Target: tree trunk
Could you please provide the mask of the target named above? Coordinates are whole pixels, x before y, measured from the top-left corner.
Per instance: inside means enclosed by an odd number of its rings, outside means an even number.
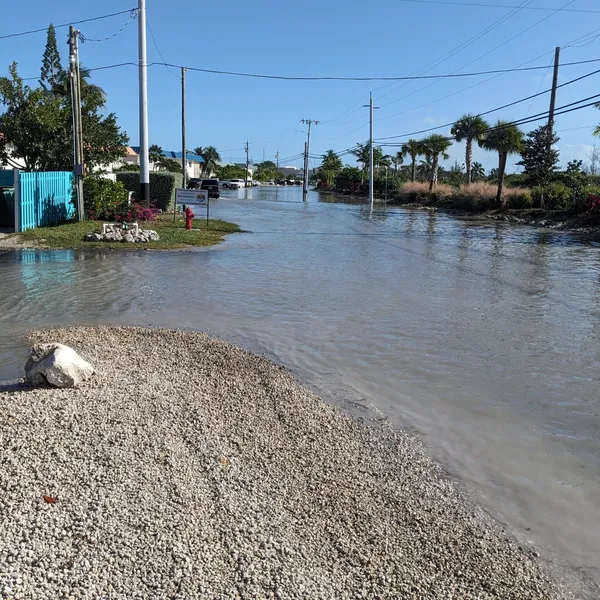
[[[413,182],[415,181],[416,173],[416,156],[414,157],[410,157],[412,158],[411,173],[411,182]]]
[[[498,180],[498,187],[497,191],[496,202],[497,206],[502,206],[502,197],[504,180],[504,176],[506,165],[508,153],[504,152],[500,152],[499,155]]]
[[[545,206],[544,187],[542,186],[540,186],[540,206],[541,210],[545,210]]]
[[[465,158],[466,174],[466,179],[467,185],[470,185],[472,180],[471,168],[472,160],[472,139],[467,137],[466,142]]]
[[[430,182],[429,191],[432,191],[437,184],[438,176],[438,154],[435,154],[433,157],[431,172],[431,177]]]

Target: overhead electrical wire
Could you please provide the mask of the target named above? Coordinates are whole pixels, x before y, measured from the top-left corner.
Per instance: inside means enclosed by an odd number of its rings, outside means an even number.
[[[71,25],[77,25],[117,16],[128,13],[130,14],[134,11],[138,12],[136,7],[124,10],[91,18],[90,18],[57,25],[54,25],[55,29],[60,28],[68,27]],[[7,39],[43,32],[47,32],[48,26],[45,27],[31,30],[17,33],[1,35],[0,39]]]
[[[454,6],[478,7],[489,8],[516,8],[515,5],[494,4],[465,2],[444,0],[396,0],[400,2],[420,4],[432,4]],[[567,12],[594,14],[600,14],[600,10],[584,9],[563,9]],[[527,6],[527,10],[546,11],[550,12],[556,9],[552,7]]]
[[[552,88],[534,94],[511,102],[483,112],[477,113],[477,116],[484,116],[515,105],[535,98],[541,96],[550,92]],[[384,140],[408,137],[441,129],[452,126],[454,123],[453,122],[421,130],[403,134],[378,138],[375,139]],[[600,69],[598,69],[571,80],[558,85],[557,84],[557,89],[570,85],[589,77],[600,73]]]
[[[493,22],[484,29],[462,43],[446,52],[439,57],[410,73],[411,75],[427,73],[453,56],[502,23],[520,11],[518,10],[512,10],[507,14]],[[349,109],[337,117],[325,122],[330,123],[344,116],[348,116],[362,109],[362,102],[358,102]],[[404,81],[376,99],[379,101],[382,98],[407,85],[410,81]],[[394,84],[390,83],[376,88],[375,92]],[[356,122],[357,118],[349,122],[338,124],[335,126],[344,126],[350,123]],[[533,0],[523,0],[520,6],[531,3]],[[344,136],[338,136],[338,138],[330,138],[334,140]]]
[[[82,43],[89,42],[102,42],[110,40],[116,37],[126,29],[130,22],[137,18],[139,10],[137,9],[132,9],[130,13],[130,17],[122,27],[118,31],[111,35],[103,38],[98,39],[90,38],[86,36],[80,32],[79,37]]]
[[[597,105],[600,94],[596,94],[562,106],[555,109],[554,115],[557,116]],[[487,133],[491,131],[500,130],[516,125],[522,125],[548,118],[549,110],[546,110],[530,117],[525,117],[513,120],[498,126],[492,126],[486,129],[483,133]],[[402,146],[404,142],[399,142],[381,143],[380,140],[376,140],[379,146],[392,147],[398,147]],[[445,139],[449,141],[454,141],[454,136],[446,136]],[[574,106],[585,102],[587,103],[580,106]]]
[[[531,30],[561,11],[566,7],[574,3],[577,0],[569,0],[563,7],[557,8],[555,11],[539,20],[503,42],[499,44],[490,50],[465,64],[460,67],[451,73],[452,76],[458,75],[457,71],[470,65],[485,57]],[[389,105],[400,101],[434,85],[443,79],[447,79],[450,77],[440,77],[439,81],[435,81],[415,90],[412,92],[383,105],[382,108]]]

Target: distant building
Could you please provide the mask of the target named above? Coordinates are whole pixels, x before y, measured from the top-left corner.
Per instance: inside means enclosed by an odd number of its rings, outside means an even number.
[[[202,168],[205,160],[200,156],[189,152],[186,155],[186,174],[187,178],[200,178],[202,175]],[[180,164],[182,163],[182,152],[167,151],[163,151],[163,156],[175,160]],[[136,146],[132,146],[131,148],[135,155],[136,159],[133,163],[139,166],[140,162],[139,157],[140,147]],[[154,170],[155,166],[151,161],[150,166],[151,170]]]
[[[293,166],[286,166],[284,167],[279,167],[278,170],[281,175],[286,178],[290,177],[295,178],[302,178],[304,173],[303,169]]]

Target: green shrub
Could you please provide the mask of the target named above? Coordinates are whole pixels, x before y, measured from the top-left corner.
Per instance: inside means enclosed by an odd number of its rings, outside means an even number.
[[[90,220],[112,220],[116,214],[120,214],[128,204],[128,192],[125,186],[120,182],[113,182],[112,180],[97,176],[89,176],[84,178],[83,187],[85,213]]]
[[[517,192],[515,187],[515,192],[510,194],[505,195],[506,202],[509,209],[528,209],[533,207],[534,201],[531,191],[527,189],[520,190]]]
[[[181,173],[159,172],[150,172],[150,195],[151,205],[163,211],[171,210],[174,206],[175,200],[175,190],[182,187],[183,183],[183,177]],[[133,172],[116,172],[117,182],[122,182],[127,190],[133,192],[138,196],[140,185],[140,177],[139,173]]]
[[[549,210],[555,210],[568,209],[572,207],[574,203],[573,191],[563,183],[559,182],[553,182],[544,188],[544,192],[545,208]],[[537,187],[532,190],[533,201],[536,206],[541,206],[541,189]]]

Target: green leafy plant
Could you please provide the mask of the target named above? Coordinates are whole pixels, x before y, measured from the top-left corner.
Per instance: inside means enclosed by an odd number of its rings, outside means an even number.
[[[86,216],[91,220],[114,220],[116,216],[122,214],[128,205],[128,193],[123,183],[96,176],[89,176],[84,179],[83,187],[84,199],[84,205]]]
[[[156,172],[150,172],[150,190],[151,204],[162,211],[172,210],[175,202],[175,190],[182,187],[183,183],[182,173]],[[116,175],[117,181],[122,183],[128,191],[131,191],[137,194],[140,188],[140,178],[139,173],[119,171]]]

